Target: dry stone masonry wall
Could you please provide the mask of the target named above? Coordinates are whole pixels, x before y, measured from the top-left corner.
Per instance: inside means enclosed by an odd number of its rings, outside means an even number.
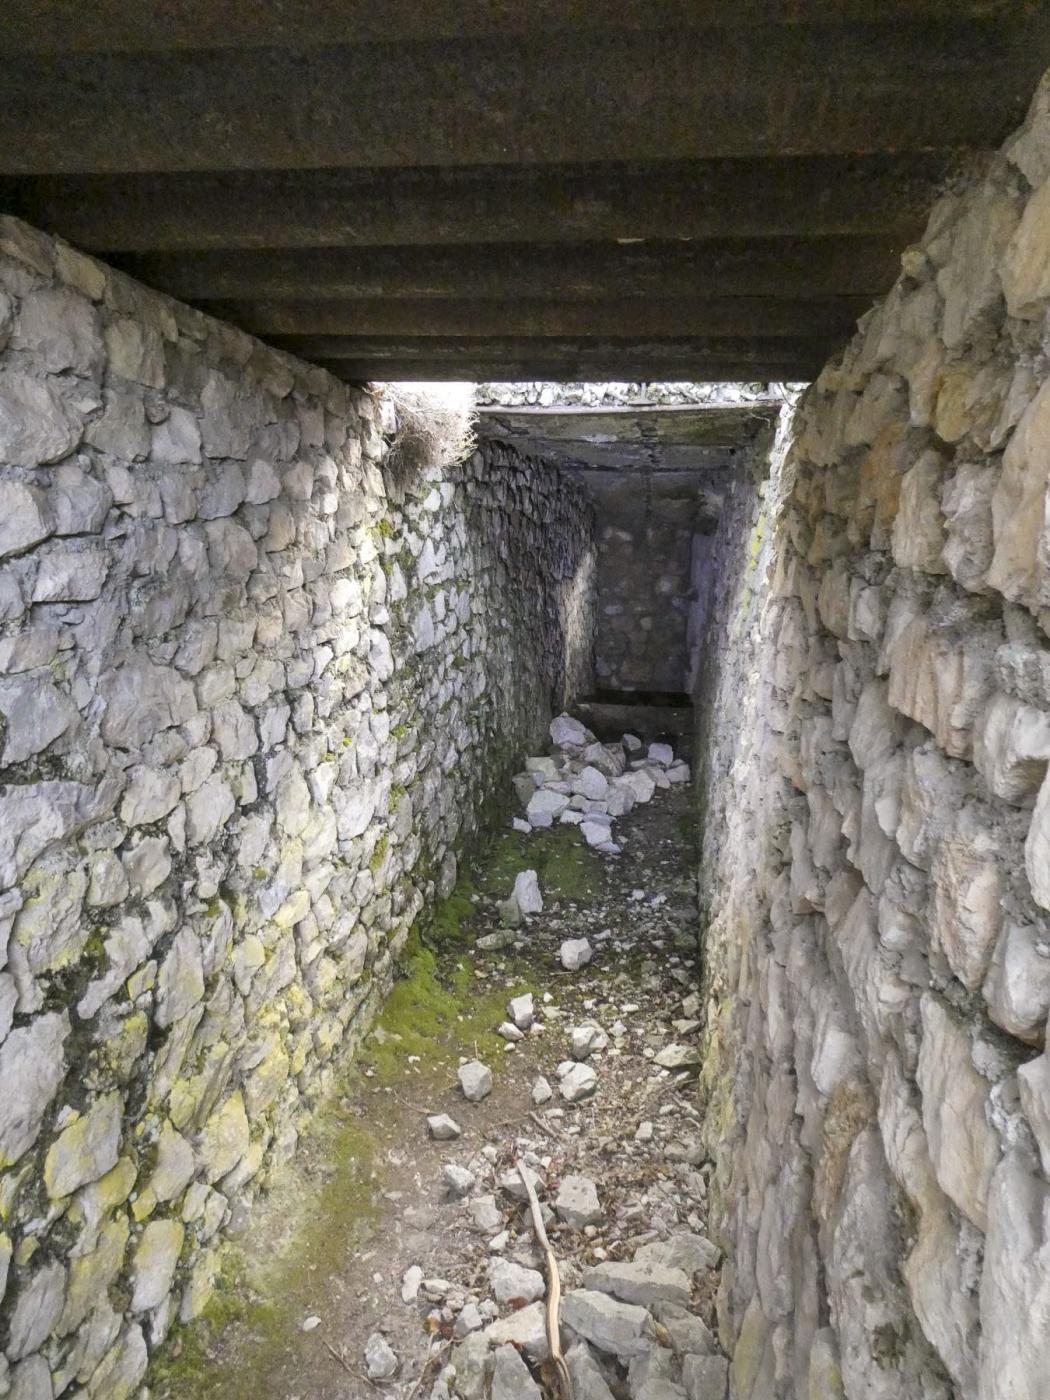
[[[695,598],[693,568],[700,503],[697,476],[688,472],[626,471],[618,473],[584,473],[595,497],[597,516],[599,614],[595,666],[599,686],[610,691],[660,691],[685,694],[688,688],[690,670],[689,623]],[[606,478],[598,488],[590,482],[598,475]]]
[[[447,890],[479,809],[544,733],[549,717],[589,686],[595,612],[591,511],[581,490],[553,469],[499,448],[450,466],[388,462],[389,405],[146,289],[10,219],[0,225],[0,1395],[127,1396],[176,1317],[191,1319],[204,1307],[223,1234],[243,1227],[253,1195],[285,1161],[390,982],[397,953],[435,891]]]
[[[791,447],[777,468],[782,499],[757,562],[768,591],[756,598],[742,566],[733,607],[751,610],[758,628],[721,676],[705,722],[711,737],[704,860],[707,1138],[719,1164],[711,1200],[727,1256],[719,1314],[736,1400],[847,1395],[852,1400],[1043,1400],[1050,1386],[1050,808],[1050,549],[1046,509],[1050,462],[1050,85],[1044,82],[1025,127],[983,173],[936,205],[922,244],[905,252],[899,282],[803,398]]]

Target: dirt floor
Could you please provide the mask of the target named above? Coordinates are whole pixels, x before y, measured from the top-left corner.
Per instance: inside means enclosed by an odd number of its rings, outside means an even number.
[[[696,858],[689,785],[662,790],[617,823],[620,856],[590,851],[573,828],[499,835],[463,872],[460,885],[434,919],[426,944],[415,946],[384,1013],[334,1103],[275,1189],[253,1208],[204,1320],[174,1337],[148,1377],[155,1400],[359,1400],[426,1400],[450,1356],[459,1312],[470,1303],[495,1313],[487,1267],[498,1256],[540,1268],[527,1212],[499,1187],[499,1178],[521,1157],[540,1171],[551,1201],[563,1176],[576,1172],[596,1182],[602,1211],[600,1223],[575,1232],[553,1222],[550,1235],[566,1290],[596,1261],[629,1259],[639,1245],[680,1229],[704,1230],[706,1170],[697,1145],[695,1067],[672,1072],[653,1065],[654,1056],[672,1042],[696,1047]],[[587,1060],[597,1073],[597,1092],[578,1105],[563,1102],[555,1066],[570,1058],[570,1029],[592,1020],[603,1028],[609,1044]],[[526,867],[537,870],[545,905],[500,951],[478,951],[475,940],[500,929],[497,905]],[[511,995],[534,993],[537,1027],[512,1047],[496,1033]],[[460,1062],[477,1056],[493,1071],[494,1089],[481,1103],[466,1102],[455,1078]],[[365,1341],[379,1330],[399,1359],[390,1381],[370,1382],[365,1373]],[[569,973],[558,962],[562,939],[588,937],[596,952],[589,966]],[[451,1197],[442,1169],[447,1162],[467,1167],[476,1179],[465,1200]],[[458,1139],[438,1143],[427,1135],[426,1114],[448,1113],[463,1129]],[[477,1229],[469,1202],[491,1192],[501,1215],[499,1228]],[[693,1309],[713,1326],[713,1275],[694,1287]],[[416,1265],[425,1279],[414,1302],[402,1301],[403,1277]],[[554,1087],[553,1099],[535,1106],[531,1091],[541,1073]]]

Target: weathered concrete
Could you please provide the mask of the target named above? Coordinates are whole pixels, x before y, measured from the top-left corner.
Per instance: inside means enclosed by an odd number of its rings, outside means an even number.
[[[523,7],[401,0],[378,16],[357,0],[313,0],[293,23],[282,7],[231,17],[211,0],[185,0],[148,25],[108,1],[83,15],[52,0],[36,7],[17,0],[6,15],[0,93],[0,204],[115,260],[134,276],[184,299],[227,301],[222,314],[252,332],[301,338],[285,345],[348,378],[630,377],[660,370],[679,378],[811,378],[851,331],[854,300],[884,292],[937,184],[1006,135],[1050,54],[1042,7],[999,0],[813,3],[598,3],[552,0]],[[414,304],[433,297],[456,304],[427,310]],[[277,313],[259,302],[295,302]]]

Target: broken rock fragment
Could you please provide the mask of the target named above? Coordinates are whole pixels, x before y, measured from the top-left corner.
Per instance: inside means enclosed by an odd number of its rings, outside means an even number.
[[[467,1169],[455,1163],[445,1163],[442,1168],[442,1176],[449,1194],[454,1198],[460,1198],[468,1194],[475,1184],[475,1178],[473,1173]]]
[[[562,942],[559,953],[561,964],[567,971],[576,971],[585,966],[590,962],[593,956],[593,950],[587,938],[566,940]]]
[[[590,1178],[581,1175],[569,1174],[562,1179],[555,1202],[556,1213],[566,1226],[574,1230],[582,1230],[588,1225],[597,1223],[603,1218],[596,1185]]]
[[[542,912],[543,902],[536,871],[532,869],[526,869],[517,875],[513,889],[513,896],[516,900],[521,913],[525,916]]]
[[[581,722],[564,713],[551,721],[549,730],[552,741],[557,747],[570,746],[582,746],[593,740],[594,736],[589,732]]]
[[[570,1103],[580,1102],[593,1095],[597,1085],[597,1075],[592,1067],[584,1063],[575,1063],[560,1079],[559,1090],[563,1098]]]
[[[451,1140],[459,1137],[462,1131],[458,1124],[447,1114],[429,1115],[426,1120],[429,1136],[438,1141]]]
[[[494,1296],[500,1304],[506,1304],[514,1300],[522,1300],[527,1303],[544,1296],[545,1286],[542,1274],[536,1270],[527,1268],[507,1259],[497,1258],[489,1262],[488,1271],[489,1281]]]
[[[573,1059],[580,1061],[586,1060],[594,1052],[604,1050],[609,1045],[608,1037],[602,1028],[594,1023],[572,1028],[571,1034],[571,1052]]]
[[[654,1063],[660,1067],[670,1070],[698,1069],[700,1064],[700,1055],[698,1050],[692,1047],[677,1043],[673,1043],[659,1051],[654,1058]]]
[[[553,1096],[553,1090],[549,1082],[543,1075],[537,1077],[533,1084],[531,1094],[533,1103],[539,1105],[548,1102]]]
[[[510,1020],[520,1031],[526,1031],[532,1026],[535,1016],[534,995],[530,992],[511,999],[507,1008]]]
[[[633,1262],[605,1262],[594,1266],[585,1273],[583,1283],[585,1288],[611,1294],[622,1301],[649,1308],[658,1302],[671,1302],[683,1307],[689,1303],[689,1278],[683,1270],[653,1261],[637,1259]]]
[[[604,1292],[587,1289],[577,1289],[565,1294],[562,1305],[562,1316],[565,1324],[601,1351],[623,1358],[628,1358],[645,1353],[654,1345],[655,1331],[652,1317],[646,1309],[619,1301]]]
[[[542,1392],[531,1375],[526,1364],[514,1345],[506,1343],[496,1351],[491,1393],[492,1400],[542,1400]]]
[[[459,1084],[465,1098],[470,1102],[480,1102],[492,1092],[493,1083],[491,1071],[479,1061],[473,1060],[459,1067],[458,1074]]]
[[[377,1381],[390,1379],[396,1374],[398,1367],[398,1358],[381,1333],[375,1332],[368,1339],[365,1346],[364,1355],[366,1372],[370,1380]]]
[[[527,819],[533,828],[549,828],[553,823],[569,805],[569,800],[566,795],[543,788],[535,791],[529,799],[526,810]]]

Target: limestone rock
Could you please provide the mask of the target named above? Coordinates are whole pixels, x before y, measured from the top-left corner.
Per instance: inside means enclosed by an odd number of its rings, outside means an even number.
[[[450,1140],[459,1137],[462,1131],[458,1124],[447,1114],[429,1115],[426,1120],[429,1136],[435,1140],[440,1141]]]
[[[624,1302],[650,1308],[655,1303],[665,1301],[684,1307],[689,1303],[689,1279],[683,1270],[647,1260],[632,1262],[600,1263],[585,1272],[582,1283],[584,1288],[611,1294]]]
[[[44,1185],[51,1199],[59,1199],[70,1195],[82,1186],[99,1179],[115,1165],[119,1154],[124,1106],[122,1095],[115,1091],[101,1097],[62,1131],[47,1153],[44,1165]]]
[[[37,1140],[43,1119],[65,1076],[64,1046],[69,1033],[68,1015],[52,1012],[34,1019],[28,1025],[12,1030],[0,1048],[0,1082],[6,1087],[0,1098],[0,1160],[8,1165],[14,1165]]]
[[[544,1303],[537,1301],[488,1326],[480,1335],[484,1340],[486,1346],[501,1346],[510,1342],[518,1347],[532,1363],[542,1363],[549,1354]]]
[[[31,374],[6,367],[0,374],[0,459],[12,466],[30,468],[57,461],[69,455],[79,443],[82,429],[79,417],[49,380],[35,378]]]
[[[585,727],[577,720],[564,713],[552,720],[549,729],[551,740],[557,747],[570,746],[582,746],[589,742],[593,737]]]
[[[581,1230],[588,1225],[599,1223],[603,1217],[595,1182],[581,1175],[569,1174],[562,1178],[555,1201],[555,1209],[558,1216],[570,1229]]]
[[[535,790],[527,802],[526,817],[533,828],[549,828],[568,806],[568,796],[544,788]]]
[[[543,902],[536,871],[531,869],[520,872],[516,877],[512,893],[522,914],[526,916],[542,912]]]
[[[201,999],[204,993],[204,978],[200,940],[196,933],[187,925],[177,934],[161,966],[158,981],[158,998],[154,1016],[158,1026],[167,1027],[185,1016]]]
[[[491,1400],[542,1400],[542,1393],[514,1345],[505,1344],[496,1349],[492,1381]]]
[[[989,1085],[974,1067],[969,1034],[938,999],[927,993],[921,1000],[923,1033],[917,1075],[922,1097],[922,1115],[934,1171],[943,1190],[980,1231],[987,1228],[987,1192],[1001,1152],[998,1137],[988,1120]]]
[[[490,1261],[488,1267],[489,1284],[498,1303],[503,1304],[519,1299],[527,1303],[544,1296],[545,1290],[543,1275],[535,1270],[524,1267],[510,1260],[497,1258]]]
[[[687,1231],[676,1231],[666,1240],[643,1245],[635,1254],[635,1261],[653,1261],[672,1268],[683,1270],[688,1276],[717,1267],[721,1256],[719,1248],[703,1235]]]
[[[1009,315],[1037,320],[1046,310],[1046,304],[1050,298],[1050,179],[1046,179],[1029,200],[1016,231],[1006,249],[1003,259],[1002,281]]]
[[[688,1400],[725,1400],[728,1386],[729,1364],[726,1358],[719,1356],[709,1356],[689,1355],[684,1358],[682,1368],[682,1383]],[[828,1400],[833,1398],[828,1394]]]
[[[609,782],[607,776],[596,767],[588,765],[583,768],[573,782],[573,790],[587,799],[594,801],[602,801],[606,796],[609,789]]]
[[[525,1031],[529,1030],[535,1018],[534,994],[530,992],[511,999],[508,1004],[508,1015],[515,1026],[520,1030]]]
[[[21,553],[44,540],[54,532],[55,522],[46,497],[38,488],[16,481],[0,482],[0,558]]]
[[[468,1203],[468,1210],[474,1227],[481,1233],[492,1234],[500,1230],[503,1225],[503,1218],[497,1206],[495,1195],[487,1194],[475,1198]]]
[[[559,1079],[559,1091],[564,1099],[570,1103],[581,1102],[595,1093],[597,1085],[597,1075],[592,1067],[584,1063],[576,1063]]]
[[[528,1193],[523,1183],[518,1169],[514,1167],[503,1173],[500,1179],[501,1189],[518,1201],[524,1202],[528,1201]],[[528,1179],[534,1190],[538,1195],[542,1195],[545,1189],[545,1184],[542,1177],[531,1167],[525,1163],[524,1170]]]
[[[492,1092],[493,1083],[491,1071],[480,1062],[475,1060],[460,1066],[457,1075],[462,1093],[469,1102],[480,1102]]]
[[[250,1142],[250,1129],[242,1095],[238,1090],[212,1113],[204,1127],[199,1148],[199,1158],[206,1180],[210,1183],[217,1181],[235,1168],[248,1150]]]
[[[588,964],[593,956],[593,950],[589,941],[585,938],[564,940],[559,951],[559,959],[563,967],[568,971],[577,971]]]
[[[147,1223],[135,1252],[132,1267],[133,1289],[131,1308],[136,1313],[151,1310],[160,1306],[171,1292],[175,1270],[181,1251],[185,1233],[184,1226],[176,1220],[158,1220]]]
[[[659,1051],[654,1058],[654,1063],[662,1068],[673,1070],[697,1070],[701,1062],[700,1054],[697,1048],[676,1043],[672,1043]]]
[[[397,1356],[381,1333],[375,1332],[368,1337],[364,1350],[365,1370],[370,1381],[383,1381],[391,1379],[396,1375],[399,1364]]]
[[[614,1400],[613,1395],[601,1370],[594,1358],[587,1343],[581,1341],[573,1344],[565,1354],[565,1360],[573,1384],[575,1400]]]
[[[592,1053],[606,1049],[610,1040],[601,1027],[592,1023],[572,1028],[571,1033],[571,1053],[574,1060],[581,1061],[588,1059]]]
[[[563,1295],[562,1314],[565,1324],[599,1350],[623,1359],[643,1354],[654,1345],[654,1330],[652,1317],[644,1308],[618,1301],[607,1293],[586,1289],[574,1289]]]
[[[455,1163],[447,1163],[442,1166],[442,1176],[449,1194],[454,1198],[460,1198],[468,1194],[473,1188],[475,1184],[475,1176],[471,1171]]]

